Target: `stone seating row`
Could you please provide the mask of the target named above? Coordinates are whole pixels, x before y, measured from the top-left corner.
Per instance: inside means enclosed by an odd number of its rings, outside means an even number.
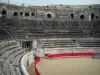
[[[12,41],[4,41],[0,42],[0,47],[1,55],[1,59],[5,61],[3,62],[6,62],[8,64],[2,63],[2,65],[0,65],[0,68],[4,69],[2,71],[4,74],[1,75],[23,75],[20,69],[20,61],[23,55],[29,52],[27,49],[23,49],[16,44],[18,43],[14,40]]]

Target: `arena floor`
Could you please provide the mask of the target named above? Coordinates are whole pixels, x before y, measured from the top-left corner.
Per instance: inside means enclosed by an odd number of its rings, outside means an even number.
[[[46,59],[42,58],[41,61],[37,67],[37,68],[41,75],[100,75],[100,59],[96,59],[83,57],[81,58],[65,58],[51,59]],[[32,69],[34,67],[31,67],[31,71]],[[31,72],[31,75],[34,75],[34,73],[32,74]]]
[[[29,75],[36,75],[35,72],[34,65],[32,63],[29,67],[28,65],[27,72],[28,70]]]

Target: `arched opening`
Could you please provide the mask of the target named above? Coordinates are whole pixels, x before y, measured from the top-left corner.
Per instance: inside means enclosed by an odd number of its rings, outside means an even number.
[[[94,33],[89,33],[89,36],[92,36],[93,34]]]
[[[34,16],[35,15],[33,11],[31,14],[31,16]]]
[[[80,15],[80,19],[84,19],[85,16],[84,15]]]
[[[74,15],[75,14],[71,13],[71,18],[74,19]]]
[[[6,9],[5,11],[4,9],[2,12],[2,15],[6,15],[7,13]]]
[[[66,7],[69,8],[71,7]]]
[[[91,15],[91,19],[94,19],[95,15],[92,13]]]
[[[27,48],[31,50],[32,48],[32,41],[23,41],[22,43],[22,47],[25,48]]]
[[[29,16],[29,13],[25,13],[25,16]]]
[[[2,17],[6,17],[7,13],[7,11],[6,10],[2,10]]]
[[[47,14],[47,18],[51,18],[52,17],[51,14]]]
[[[97,19],[100,17],[96,16]]]
[[[18,16],[18,14],[19,13],[15,12],[14,11],[13,16]]]
[[[92,8],[92,6],[89,6],[89,8]]]
[[[73,40],[74,43],[76,43],[76,40]]]
[[[20,15],[23,16],[23,12],[20,12]]]

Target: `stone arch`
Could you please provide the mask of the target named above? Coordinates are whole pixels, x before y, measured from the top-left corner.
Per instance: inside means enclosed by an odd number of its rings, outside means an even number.
[[[20,15],[23,16],[23,12],[20,12]]]
[[[25,12],[25,16],[29,16],[31,15],[27,12]]]
[[[94,13],[90,13],[89,17],[89,21],[93,20],[95,18],[99,18],[97,17],[96,17]]]
[[[7,13],[7,10],[2,10],[1,15],[2,13],[2,17],[6,17]]]
[[[91,14],[91,19],[94,19],[95,15],[96,14],[91,13],[90,16]]]
[[[92,8],[92,6],[89,6],[89,8]]]
[[[100,16],[96,16],[96,19],[100,18],[98,17]]]
[[[13,16],[18,16],[18,14],[19,13],[15,12],[14,11]]]
[[[71,13],[70,15],[73,20],[74,18],[74,13]]]
[[[82,13],[80,16],[80,19],[84,19],[85,17]]]
[[[31,12],[31,16],[35,16],[35,13],[33,12]]]
[[[49,12],[47,15],[47,18],[52,18],[52,16]]]
[[[32,48],[32,41],[23,41],[22,43],[22,47],[25,48],[33,49]]]
[[[2,10],[2,15],[6,15],[7,14],[7,10]]]
[[[92,36],[93,34],[94,33],[89,33],[89,36]]]

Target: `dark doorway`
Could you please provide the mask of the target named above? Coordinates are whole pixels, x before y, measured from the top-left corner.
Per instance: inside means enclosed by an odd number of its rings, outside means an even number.
[[[36,15],[32,12],[31,15],[32,16]]]
[[[20,12],[20,15],[23,16],[23,12]]]
[[[47,18],[51,18],[52,17],[51,14],[47,14]]]
[[[2,16],[6,17],[5,16],[7,15],[7,11],[5,10],[2,11]]]
[[[25,16],[30,16],[29,13],[25,13]]]
[[[80,19],[84,19],[84,15],[80,15]]]
[[[32,48],[32,41],[23,41],[22,43],[22,47],[25,48],[26,48],[31,50]]]
[[[92,13],[91,15],[91,19],[94,19],[95,15]]]
[[[96,20],[97,19],[100,17],[96,16]]]
[[[4,9],[2,12],[2,15],[6,15],[7,13],[6,9],[5,11]]]
[[[19,13],[15,12],[14,11],[13,16],[18,16],[18,14]]]
[[[74,15],[75,14],[71,13],[71,18],[74,19]]]

